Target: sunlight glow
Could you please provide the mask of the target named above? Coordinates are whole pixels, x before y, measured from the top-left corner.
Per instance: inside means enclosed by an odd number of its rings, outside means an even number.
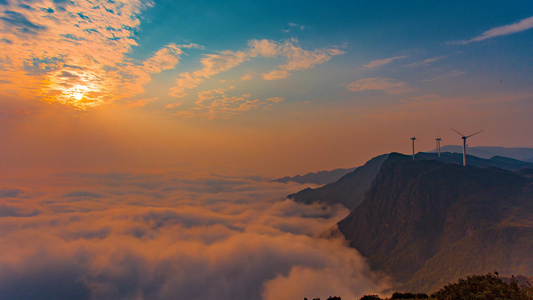
[[[61,104],[75,107],[76,109],[85,110],[89,108],[97,107],[107,102],[108,89],[103,82],[97,80],[97,75],[92,72],[79,72],[69,71],[74,74],[73,78],[67,78],[52,75],[49,81],[43,85],[42,89],[45,94],[45,100],[49,102],[61,103]]]

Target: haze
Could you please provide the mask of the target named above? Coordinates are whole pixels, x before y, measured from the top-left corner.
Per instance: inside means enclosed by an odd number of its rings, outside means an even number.
[[[116,1],[0,0],[0,274],[0,293],[14,297],[25,295],[24,282],[31,282],[29,290],[46,289],[54,297],[167,299],[171,294],[189,295],[191,299],[245,299],[285,299],[325,297],[337,290],[349,298],[368,292],[378,293],[388,286],[387,280],[369,272],[361,256],[339,239],[323,239],[323,234],[349,213],[340,207],[303,206],[284,197],[308,186],[272,183],[271,178],[358,166],[377,155],[394,151],[411,153],[411,136],[417,136],[417,151],[433,150],[436,136],[442,138],[442,146],[463,142],[449,127],[468,133],[486,130],[468,141],[470,146],[532,147],[533,86],[531,82],[533,34],[533,3],[526,1],[332,1]],[[50,282],[52,277],[65,281],[57,287]]]

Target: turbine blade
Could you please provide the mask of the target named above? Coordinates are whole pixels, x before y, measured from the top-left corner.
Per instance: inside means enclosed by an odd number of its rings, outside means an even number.
[[[449,128],[452,130],[462,136],[465,136],[463,134],[452,128]]]
[[[479,131],[468,136],[467,137],[467,138],[482,132],[485,130],[480,130],[482,131]]]

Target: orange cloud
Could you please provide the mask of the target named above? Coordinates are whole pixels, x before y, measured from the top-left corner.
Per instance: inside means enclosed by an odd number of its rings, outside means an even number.
[[[328,61],[334,56],[344,54],[344,52],[336,48],[311,50],[305,50],[298,45],[298,40],[294,39],[287,40],[282,43],[264,39],[262,40],[251,40],[248,44],[248,48],[242,51],[222,51],[217,54],[208,54],[203,57],[200,62],[203,68],[192,73],[182,73],[176,82],[176,86],[172,87],[170,95],[174,97],[181,98],[187,95],[186,90],[195,88],[204,81],[222,72],[228,71],[253,58],[262,57],[268,58],[281,57],[285,58],[286,63],[279,65],[277,70],[273,70],[267,73],[261,75],[264,80],[271,80],[287,78],[291,71],[304,70],[312,68]],[[248,80],[252,78],[246,75],[241,78],[243,80]]]
[[[176,112],[176,115],[187,117],[197,117],[209,119],[226,119],[233,115],[247,111],[257,109],[266,109],[270,108],[272,104],[278,103],[286,99],[282,97],[274,97],[263,100],[259,99],[252,99],[251,94],[243,94],[239,96],[229,96],[225,93],[233,87],[229,89],[220,89],[198,92],[198,99],[191,108],[187,112],[183,111]]]
[[[399,57],[385,58],[387,59],[374,60],[363,66],[363,67],[368,68],[374,68],[389,64],[396,60],[403,59],[407,57],[408,56],[397,56]]]
[[[392,94],[396,94],[403,93],[411,91],[405,83],[396,81],[392,79],[386,78],[366,78],[347,84],[346,88],[351,91],[379,90],[385,91],[387,93]]]
[[[144,61],[134,61],[126,56],[136,44],[133,33],[140,24],[139,14],[153,2],[140,0],[94,3],[87,1],[63,2],[48,0],[31,3],[31,7],[24,2],[14,0],[8,2],[7,6],[0,16],[0,37],[4,59],[0,59],[0,86],[5,90],[9,89],[18,91],[20,95],[32,98],[38,97],[49,102],[56,102],[82,109],[96,106],[123,98],[127,98],[143,92],[143,85],[150,81],[150,75],[176,67],[183,52],[181,48],[192,47],[169,44],[159,50],[151,57]]]
[[[367,292],[376,293],[386,287],[369,272],[361,256],[341,239],[318,237],[349,212],[345,208],[298,204],[289,200],[281,200],[286,194],[303,187],[299,185],[274,183],[256,176],[234,176],[211,174],[192,174],[185,176],[174,173],[79,173],[57,174],[32,183],[32,187],[0,188],[0,284],[3,298],[36,299],[45,295],[53,299],[128,299],[133,298],[154,299],[170,299],[194,295],[196,299],[291,299],[318,296],[335,289],[355,298]]]

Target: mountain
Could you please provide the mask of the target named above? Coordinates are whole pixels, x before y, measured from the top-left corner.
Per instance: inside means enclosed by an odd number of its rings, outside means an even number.
[[[431,159],[413,159],[409,156],[392,153],[382,163],[379,172],[375,177],[362,202],[344,219],[338,223],[338,228],[353,247],[366,257],[372,269],[389,275],[399,284],[400,289],[430,292],[447,283],[470,274],[482,274],[497,270],[503,275],[518,275],[533,276],[533,202],[533,179],[501,168],[468,166]],[[457,155],[450,155],[449,159],[454,160]],[[479,160],[485,163],[491,160]]]
[[[334,204],[339,203],[350,209],[354,208],[361,203],[367,190],[378,173],[382,164],[388,156],[388,154],[375,157],[362,166],[357,168],[352,172],[345,175],[337,181],[315,189],[308,188],[294,194],[288,195],[288,198],[297,202],[309,204],[314,202]]]
[[[370,187],[372,182],[379,172],[383,162],[387,159],[388,154],[384,154],[373,158],[364,165],[345,175],[337,181],[315,189],[308,188],[294,194],[288,195],[288,198],[295,200],[297,202],[309,204],[314,202],[334,204],[339,203],[352,210],[363,201],[365,194]],[[472,166],[483,167],[496,167],[513,171],[524,169],[533,169],[533,163],[526,162],[514,159],[497,156],[487,159],[467,155],[467,164]],[[446,163],[460,165],[463,163],[462,153],[451,153],[447,152],[441,153],[441,157],[437,157],[436,153],[421,153],[415,155],[417,160],[437,160]]]
[[[517,148],[495,147],[491,146],[480,146],[476,147],[467,147],[467,153],[471,155],[479,157],[488,159],[497,156],[501,156],[505,157],[512,158],[524,161],[533,162],[533,148],[523,148],[525,147]],[[462,146],[456,145],[449,145],[441,147],[441,152],[451,152],[462,153]],[[431,151],[436,153],[436,150]]]
[[[291,182],[302,183],[300,184],[311,183],[321,185],[337,181],[339,179],[348,173],[352,172],[355,168],[346,169],[340,168],[330,171],[321,171],[314,173],[314,172],[303,175],[299,175],[292,177],[287,176],[285,177],[273,180],[273,182],[286,183]]]
[[[507,170],[514,171],[521,170],[519,169],[533,168],[533,163],[511,158],[507,157],[498,156],[494,156],[489,159],[482,158],[475,156],[467,154],[466,159],[467,165],[479,167],[495,167]],[[463,164],[463,158],[462,153],[454,153],[446,152],[442,153],[439,158],[436,153],[428,153],[421,152],[415,155],[416,160],[437,160],[446,163],[461,165]]]

